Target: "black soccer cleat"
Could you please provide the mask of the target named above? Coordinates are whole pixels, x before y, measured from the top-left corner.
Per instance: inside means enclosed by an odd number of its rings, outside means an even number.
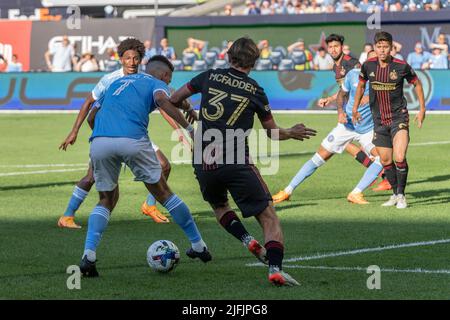
[[[97,277],[100,275],[99,274],[96,268],[96,262],[92,262],[87,259],[87,256],[84,256],[81,261],[80,266],[80,270],[83,276],[86,277]]]
[[[212,260],[212,257],[206,247],[205,247],[203,251],[204,252],[198,252],[194,250],[192,249],[194,248],[190,248],[186,251],[186,255],[190,258],[193,259],[198,258],[205,263]]]

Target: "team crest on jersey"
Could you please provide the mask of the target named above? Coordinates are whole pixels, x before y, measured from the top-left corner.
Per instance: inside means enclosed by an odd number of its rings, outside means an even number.
[[[328,142],[330,142],[330,143],[334,141],[334,136],[333,135],[329,135],[327,138]]]
[[[374,72],[372,72],[368,75],[371,77],[375,77],[375,76]]]
[[[392,70],[394,71],[391,71],[389,75],[390,75],[390,79],[392,80],[396,80],[398,79],[398,75],[396,71],[397,70]]]

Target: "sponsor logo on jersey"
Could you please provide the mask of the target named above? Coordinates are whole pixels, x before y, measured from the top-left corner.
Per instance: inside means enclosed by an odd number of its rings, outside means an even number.
[[[399,124],[399,129],[404,129],[408,128],[408,124],[402,123]]]
[[[394,70],[390,72],[390,79],[392,80],[396,80],[398,79],[398,75],[396,71],[397,70]]]

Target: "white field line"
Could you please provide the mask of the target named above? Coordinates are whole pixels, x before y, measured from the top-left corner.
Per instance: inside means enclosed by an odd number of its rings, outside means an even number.
[[[76,167],[87,166],[87,163],[80,163],[76,164],[35,164],[13,165],[0,165],[0,168],[28,168],[51,167]],[[258,156],[258,159],[262,159],[275,158],[282,156],[297,156],[306,155],[316,151],[315,149],[310,151],[296,152],[289,152]],[[420,146],[439,145],[450,144],[450,141],[432,141],[430,142],[412,143],[408,146]],[[182,160],[174,160],[170,163],[177,164],[189,164],[193,161],[190,159]],[[11,175],[19,175],[21,172],[17,172],[13,173],[7,173],[9,174],[0,173],[0,176]],[[24,174],[32,174],[34,173],[24,172]],[[46,172],[35,172],[38,173],[48,173]],[[56,171],[48,171],[51,172],[58,172]]]
[[[293,265],[283,265],[283,268],[300,269],[334,270],[335,271],[361,271],[366,272],[367,268],[356,266],[358,267],[342,267],[320,266],[315,266]],[[404,273],[414,273],[437,274],[450,274],[450,270],[443,269],[433,270],[419,268],[413,269],[406,269],[384,268],[380,268],[381,272]],[[261,266],[265,266],[262,263]]]
[[[334,252],[326,253],[300,257],[295,257],[283,260],[286,263],[291,262],[315,260],[342,256],[346,256],[359,254],[371,252],[379,252],[389,250],[405,248],[414,247],[435,245],[438,244],[450,243],[450,239],[442,239],[440,240],[436,240],[420,242],[406,243],[375,247],[371,248],[366,248]],[[257,266],[262,264],[260,263],[251,263],[246,266]]]
[[[262,159],[277,158],[281,156],[296,156],[307,155],[311,153],[313,153],[317,150],[310,150],[312,151],[292,152],[285,152],[273,154],[268,154],[258,155],[257,159]],[[411,146],[422,146],[437,145],[441,145],[450,144],[450,141],[433,141],[431,142],[412,143],[408,145]],[[171,161],[171,163],[176,164],[189,164],[193,161],[190,159],[186,160],[182,159],[183,160],[177,160]]]
[[[31,168],[50,167],[74,167],[87,166],[87,163],[80,163],[76,164],[34,164],[14,165],[0,165],[0,168]]]
[[[76,169],[68,169],[48,170],[33,171],[25,172],[16,172],[4,173],[0,173],[0,177],[11,176],[26,175],[39,174],[56,173],[67,172],[84,171],[87,169],[85,168],[78,168]]]
[[[79,110],[4,110],[0,109],[0,114],[75,114],[79,113]],[[272,110],[272,113],[279,114],[337,114],[337,110]],[[450,114],[450,110],[427,110],[427,115],[440,114]],[[409,113],[412,114],[416,114],[419,112],[416,110],[410,110]],[[160,113],[156,109],[153,113]]]

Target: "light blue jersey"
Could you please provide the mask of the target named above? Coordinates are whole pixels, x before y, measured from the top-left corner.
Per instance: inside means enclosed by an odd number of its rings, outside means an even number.
[[[122,77],[111,83],[101,99],[98,101],[101,107],[96,115],[93,133],[92,132],[91,140],[96,137],[125,137],[135,139],[139,139],[148,135],[149,114],[158,107],[154,99],[154,94],[159,91],[162,91],[169,96],[169,88],[164,82],[146,74],[133,74]]]
[[[342,85],[342,90],[349,93],[349,98],[347,103],[345,107],[345,111],[347,118],[347,124],[344,125],[348,128],[355,131],[358,133],[363,134],[368,132],[372,130],[374,126],[373,121],[372,115],[369,104],[364,105],[359,107],[358,110],[362,118],[361,122],[355,125],[352,122],[352,111],[356,91],[359,81],[359,75],[360,69],[351,69],[347,74]],[[364,96],[369,96],[369,85],[366,85]]]
[[[116,80],[124,76],[123,70],[121,67],[120,69],[108,74],[104,75],[100,80],[92,91],[92,95],[95,100],[97,100],[101,99],[110,85]]]

